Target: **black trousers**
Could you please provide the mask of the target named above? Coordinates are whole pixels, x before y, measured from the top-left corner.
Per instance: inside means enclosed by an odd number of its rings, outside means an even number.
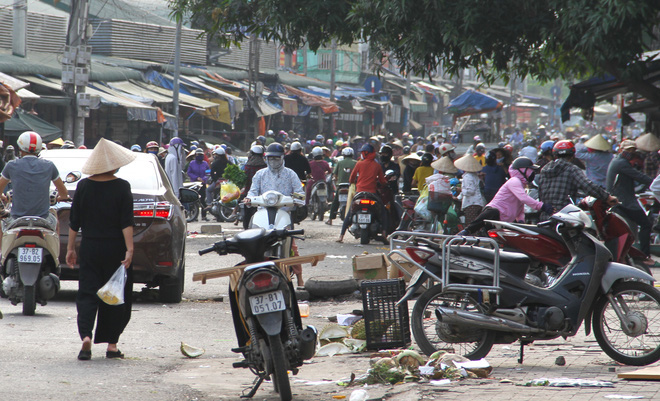
[[[484,220],[500,220],[500,213],[498,209],[491,207],[485,207],[481,213],[466,227],[465,231],[469,234],[475,234],[485,226]]]
[[[94,343],[117,343],[131,316],[132,302],[133,272],[132,266],[127,271],[127,281],[124,292],[125,304],[112,306],[105,303],[95,294],[110,278],[120,265],[125,256],[126,249],[124,239],[93,239],[82,237],[79,256],[80,269],[79,274],[79,287],[76,300],[78,314],[77,321],[81,340],[87,337],[92,338],[92,332],[96,320]]]

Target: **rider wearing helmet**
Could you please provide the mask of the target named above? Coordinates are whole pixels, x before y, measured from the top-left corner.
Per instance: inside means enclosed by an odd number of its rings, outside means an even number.
[[[527,145],[521,149],[520,148],[519,155],[519,156],[523,156],[527,157],[531,160],[535,160],[538,154],[538,150],[536,147],[536,139],[532,138],[528,141],[527,140]]]
[[[313,159],[310,163],[311,172],[308,179],[306,187],[306,204],[308,204],[310,199],[311,191],[315,183],[321,181],[325,181],[326,175],[332,173],[332,170],[330,166],[327,161],[323,160],[324,152],[321,147],[314,147],[311,152]]]
[[[383,145],[380,150],[380,155],[379,162],[382,168],[384,173],[389,170],[394,171],[394,175],[388,183],[388,184],[393,195],[398,193],[398,180],[401,174],[401,172],[399,164],[392,161],[393,153],[393,148],[389,145]]]
[[[543,142],[540,147],[539,154],[536,164],[541,168],[542,168],[548,163],[553,160],[553,149],[555,142],[551,140]]]
[[[266,142],[267,140],[265,136],[261,135],[257,137],[255,143],[264,146],[266,146]]]
[[[228,163],[228,159],[226,154],[226,150],[222,147],[217,147],[213,152],[213,160],[210,167],[210,176],[208,180],[208,187],[206,191],[206,210],[209,210],[212,206],[213,199],[215,195],[216,188],[218,187],[218,181],[223,175]]]
[[[426,185],[426,178],[433,174],[434,170],[431,166],[431,164],[433,161],[433,156],[429,153],[425,153],[421,156],[420,165],[415,171],[413,175],[411,185],[413,186],[417,185],[418,190],[421,192]]]
[[[267,133],[267,135],[264,141],[263,145],[266,146],[266,147],[275,142],[275,139],[273,130],[268,130]]]
[[[485,166],[486,162],[485,158],[486,148],[484,144],[480,143],[475,146],[475,152],[473,156],[478,161],[479,161],[482,167]]]
[[[361,149],[362,160],[357,162],[349,178],[349,183],[356,184],[356,188],[355,193],[364,192],[369,192],[374,194],[378,194],[378,185],[386,185],[385,175],[380,164],[375,161],[376,155],[374,147],[367,142]],[[352,220],[352,212],[347,212],[341,230],[340,236],[337,242],[343,242],[344,235]],[[381,207],[383,227],[387,227],[386,220],[386,216],[387,212],[385,207]]]
[[[0,177],[0,193],[2,198],[5,202],[6,198],[3,193],[6,186],[11,182],[13,191],[11,217],[3,220],[3,228],[8,226],[14,219],[25,216],[38,216],[47,220],[52,230],[56,230],[57,222],[57,217],[49,212],[50,206],[50,182],[53,182],[58,192],[57,200],[68,199],[68,192],[61,179],[58,170],[52,161],[36,157],[42,149],[42,139],[38,133],[28,130],[20,135],[17,142],[20,152],[20,158],[8,163],[4,168]]]
[[[348,183],[351,174],[357,162],[353,159],[354,153],[353,148],[347,147],[341,150],[342,159],[336,164],[333,171],[333,178],[337,185]],[[332,220],[336,218],[337,212],[339,208],[339,197],[335,196],[331,205],[329,220],[325,223],[332,226]]]
[[[199,192],[202,209],[202,221],[209,221],[206,216],[207,204],[211,205],[207,201],[207,190],[206,186],[208,177],[206,172],[209,168],[208,164],[204,159],[204,152],[200,147],[194,151],[194,159],[188,164],[187,173],[191,181],[203,183]]]
[[[453,162],[456,158],[455,147],[453,144],[447,143],[443,143],[437,148],[439,153],[440,157],[444,156],[448,156]]]
[[[133,152],[138,152],[138,153],[142,152],[140,145],[136,144],[135,144],[131,146],[130,150]],[[64,147],[65,146],[61,147],[64,148]]]
[[[478,135],[477,135],[473,137],[473,142],[469,147],[466,152],[466,154],[473,154],[475,153],[475,149],[478,144],[481,143],[481,137]]]
[[[307,175],[311,173],[311,169],[310,164],[308,160],[303,154],[303,148],[300,142],[297,141],[292,143],[290,148],[291,152],[284,157],[285,166],[293,170],[297,175],[300,180],[306,180]]]
[[[155,141],[151,141],[146,144],[146,152],[150,154],[157,155],[158,153],[159,148],[159,144]]]
[[[246,181],[239,201],[244,199],[247,195],[252,185],[252,181],[255,174],[260,170],[267,167],[264,158],[265,149],[260,145],[256,145],[251,147],[250,151],[248,153],[248,160],[243,168],[246,175]],[[243,208],[243,228],[248,230],[251,217],[257,211],[253,208]],[[238,225],[238,219],[233,224]]]
[[[575,148],[573,143],[568,140],[561,140],[556,143],[553,148],[553,152],[555,160],[546,164],[539,175],[537,182],[539,189],[539,200],[545,203],[549,203],[554,209],[559,210],[577,199],[579,189],[586,195],[595,197],[613,205],[619,201],[601,187],[595,184],[586,177],[585,173],[572,163],[575,153]],[[541,217],[545,219],[548,215]]]
[[[480,230],[484,225],[484,220],[496,220],[507,222],[524,221],[524,205],[527,205],[536,210],[541,210],[546,213],[551,214],[554,208],[549,204],[540,202],[530,197],[525,191],[525,187],[528,183],[533,181],[535,175],[539,168],[528,157],[519,157],[513,162],[509,168],[509,174],[511,178],[500,188],[492,200],[484,208],[477,218],[462,231],[457,235],[468,235],[473,234]]]

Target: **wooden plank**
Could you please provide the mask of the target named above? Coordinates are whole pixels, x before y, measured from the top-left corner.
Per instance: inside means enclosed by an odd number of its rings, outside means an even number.
[[[634,371],[618,373],[618,378],[628,379],[647,380],[660,380],[660,366],[655,366],[653,367],[648,367],[643,369],[639,369]]]
[[[193,281],[201,281],[204,285],[208,279],[218,278],[230,276],[238,271],[242,272],[243,269],[256,263],[245,264],[198,272],[193,274]],[[320,253],[318,254],[312,254],[272,260],[277,266],[281,268],[292,265],[309,263],[313,266],[317,266],[318,262],[324,260],[326,255],[325,253]]]

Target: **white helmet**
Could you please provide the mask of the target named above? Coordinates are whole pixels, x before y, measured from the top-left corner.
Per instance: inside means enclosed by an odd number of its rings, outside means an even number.
[[[224,155],[226,154],[225,149],[219,146],[213,152],[214,154],[219,155]],[[201,150],[203,149],[199,149],[197,150]],[[202,152],[203,154],[203,151]]]
[[[264,154],[264,150],[263,146],[259,145],[253,145],[250,150],[253,154],[257,154],[262,155]]]
[[[302,146],[300,142],[296,141],[292,143],[290,147],[290,150],[293,151],[301,150],[302,148]]]
[[[317,146],[312,149],[311,153],[313,157],[323,156],[323,152],[322,148]]]
[[[39,153],[42,149],[42,140],[39,134],[33,131],[26,131],[19,136],[17,142],[19,149],[24,152],[28,153],[35,154]]]
[[[353,148],[349,147],[347,147],[343,149],[341,153],[343,157],[344,156],[352,157],[354,156],[354,152]]]
[[[455,148],[456,147],[451,144],[445,143],[439,146],[439,152],[441,156],[443,156],[449,152],[455,149]]]

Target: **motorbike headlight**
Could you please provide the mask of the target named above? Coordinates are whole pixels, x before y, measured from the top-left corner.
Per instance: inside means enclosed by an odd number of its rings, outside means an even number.
[[[272,193],[270,193],[265,195],[265,199],[264,199],[267,206],[275,206],[279,201],[280,196],[278,194]]]

